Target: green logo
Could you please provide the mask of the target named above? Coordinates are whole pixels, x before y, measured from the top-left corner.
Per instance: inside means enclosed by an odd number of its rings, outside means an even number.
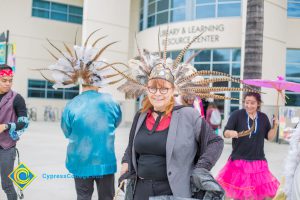
[[[21,163],[20,164],[20,165],[12,171],[10,175],[9,173],[9,178],[21,189],[19,190],[24,190],[36,177],[36,175],[31,172],[31,171],[25,164]]]

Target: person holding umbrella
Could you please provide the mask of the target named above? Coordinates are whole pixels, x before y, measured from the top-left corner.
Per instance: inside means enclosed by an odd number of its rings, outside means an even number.
[[[217,177],[217,180],[221,186],[225,189],[227,197],[239,200],[250,199],[261,200],[274,197],[279,185],[279,181],[271,174],[265,157],[264,148],[264,139],[273,140],[276,135],[275,129],[278,127],[278,121],[274,119],[272,127],[266,114],[260,111],[260,107],[262,102],[260,94],[249,92],[244,97],[244,108],[233,112],[230,117],[224,129],[224,138],[232,138],[232,145],[233,149],[228,161],[219,173]]]

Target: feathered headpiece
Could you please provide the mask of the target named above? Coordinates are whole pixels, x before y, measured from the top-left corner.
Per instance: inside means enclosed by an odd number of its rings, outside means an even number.
[[[73,49],[73,52],[64,42],[65,51],[61,50],[52,43],[51,41],[47,40],[52,47],[59,53],[61,57],[57,57],[57,56],[47,49],[48,52],[55,58],[56,62],[47,68],[37,69],[45,79],[53,83],[54,83],[53,88],[68,88],[73,87],[77,85],[88,85],[100,87],[116,83],[123,79],[123,78],[116,80],[115,78],[120,75],[110,68],[110,65],[103,60],[99,61],[99,59],[105,50],[116,42],[112,42],[106,45],[100,49],[95,46],[101,40],[105,38],[106,36],[98,38],[92,45],[88,45],[88,42],[92,35],[101,29],[98,29],[91,33],[87,38],[83,46],[78,46],[76,43],[77,32],[76,31],[75,42]],[[52,79],[48,79],[41,71],[52,71]]]
[[[120,91],[125,92],[126,96],[130,98],[136,98],[146,92],[147,81],[154,78],[164,79],[174,84],[176,95],[193,95],[198,96],[201,98],[226,99],[232,99],[236,100],[235,98],[231,98],[224,96],[215,94],[211,94],[211,92],[236,91],[255,92],[259,92],[250,88],[219,87],[210,87],[208,84],[218,82],[235,82],[244,85],[239,79],[232,77],[228,74],[220,72],[205,70],[197,71],[190,63],[191,61],[199,52],[193,55],[185,62],[181,62],[183,57],[193,42],[195,42],[204,32],[201,33],[188,43],[181,51],[175,60],[167,57],[167,51],[168,31],[167,31],[163,55],[161,56],[159,36],[158,39],[158,45],[159,49],[158,53],[151,53],[146,50],[141,51],[137,43],[137,48],[139,56],[133,59],[129,60],[129,66],[130,70],[129,73],[122,73],[120,70],[113,66],[112,67],[124,77],[128,80],[118,88]],[[204,78],[204,76],[209,76],[209,78]]]

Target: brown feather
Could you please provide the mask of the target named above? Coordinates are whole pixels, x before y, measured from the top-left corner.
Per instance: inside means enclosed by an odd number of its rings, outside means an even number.
[[[72,67],[74,68],[73,63],[70,59],[65,56],[63,52],[59,49],[52,43],[51,42],[48,38],[47,40],[50,44],[50,45],[56,49],[66,60],[68,60]]]
[[[92,47],[95,47],[98,42],[103,39],[107,37],[107,35],[102,37],[101,37],[96,40],[92,45]]]
[[[173,68],[176,69],[179,63],[180,63],[182,58],[187,50],[188,50],[192,43],[196,41],[200,36],[204,34],[205,31],[201,32],[198,36],[194,37],[194,39],[185,46],[185,47],[180,53],[177,57],[174,63]]]
[[[148,66],[145,60],[144,59],[143,54],[142,56],[141,49],[139,47],[137,40],[136,34],[135,32],[135,37],[136,45],[140,59],[144,66],[145,67],[147,67],[147,68],[146,71],[148,71],[150,70],[147,70],[148,68]]]
[[[63,42],[65,48],[71,57],[73,57],[73,54],[69,47]]]
[[[239,99],[228,97],[220,95],[205,93],[194,93],[201,98],[211,98],[216,99],[231,100],[239,100]]]
[[[42,72],[40,72],[41,76],[51,83],[57,83],[53,80],[49,79],[45,76],[44,75]]]
[[[50,50],[45,47],[44,47],[49,54],[54,58],[57,60],[58,60],[58,56],[57,58]]]
[[[160,40],[160,27],[159,25],[158,36],[158,50],[159,56],[161,59],[161,53]]]
[[[108,44],[104,47],[101,49],[100,50],[91,61],[92,62],[96,61],[101,55],[105,50],[105,49],[114,44],[118,42],[119,41],[114,41],[116,42],[112,42]]]
[[[111,85],[115,84],[123,80],[125,78],[122,78],[117,80],[109,82],[108,84]]]
[[[200,50],[198,51],[188,58],[188,59],[185,63],[185,64],[189,64],[197,55],[200,55],[198,54],[204,50]]]
[[[187,91],[204,92],[215,92],[228,91],[232,91],[236,92],[238,91],[251,92],[255,92],[255,90],[253,90],[246,88],[237,88],[221,87],[193,87],[191,88],[185,88],[182,90]]]
[[[169,30],[169,26],[167,26],[167,30],[166,34],[165,43],[163,55],[164,67],[166,64],[167,54],[167,50],[168,38]]]
[[[89,40],[93,34],[94,34],[98,31],[102,29],[100,28],[101,29],[97,29],[90,34],[87,38],[84,43],[84,48],[86,48]]]

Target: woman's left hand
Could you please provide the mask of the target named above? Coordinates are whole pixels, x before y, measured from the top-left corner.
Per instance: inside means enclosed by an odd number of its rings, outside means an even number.
[[[279,123],[278,119],[274,117],[273,118],[273,127],[272,128],[278,127]]]

